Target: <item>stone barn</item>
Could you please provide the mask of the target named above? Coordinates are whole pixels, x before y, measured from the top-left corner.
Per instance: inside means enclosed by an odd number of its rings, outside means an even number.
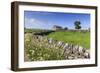
[[[53,28],[53,30],[62,30],[64,29],[60,26],[54,25]]]

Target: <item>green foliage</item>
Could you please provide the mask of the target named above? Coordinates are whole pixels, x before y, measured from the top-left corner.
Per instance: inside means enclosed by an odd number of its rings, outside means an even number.
[[[65,27],[64,30],[68,30],[68,27]]]
[[[75,29],[81,29],[81,25],[80,27],[81,22],[80,21],[76,21],[74,22],[75,26]]]

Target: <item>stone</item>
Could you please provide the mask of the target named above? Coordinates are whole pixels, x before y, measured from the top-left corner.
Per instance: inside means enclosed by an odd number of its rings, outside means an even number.
[[[43,38],[44,37],[40,36],[37,35],[38,38],[37,38],[40,43],[43,39]]]
[[[53,43],[56,47],[57,43],[57,40],[54,40],[53,38]]]
[[[82,54],[83,52],[83,47],[79,46],[78,52],[80,53],[78,54]]]
[[[64,51],[64,54],[67,55],[71,54],[71,51],[68,49]]]
[[[84,51],[90,53],[90,51],[91,50],[87,49]]]
[[[76,45],[75,45],[72,50],[72,52],[76,54],[77,52],[78,54],[78,47],[80,46]]]
[[[85,52],[84,55],[85,58],[89,58],[89,53]]]
[[[63,47],[63,49],[68,49],[68,45],[69,46],[67,42]]]
[[[65,59],[68,59],[68,56],[65,56]]]
[[[80,55],[76,56],[79,58],[82,58],[82,56]]]
[[[64,45],[64,42],[60,41],[57,43],[57,47],[58,46],[60,47]]]
[[[73,57],[76,55],[72,54],[70,55]]]
[[[86,58],[82,55],[81,58],[82,59]]]
[[[52,38],[49,38],[48,41],[49,44],[52,44],[53,40]]]
[[[77,55],[76,57],[75,55],[74,59],[78,59]]]
[[[89,58],[90,56],[90,50],[86,50],[84,54],[85,59],[86,58]]]
[[[36,36],[35,39],[38,39],[38,36]]]
[[[70,46],[66,47],[65,46],[64,53],[65,55],[69,55],[72,54],[72,50],[68,47]]]
[[[69,49],[72,50],[73,49],[73,45],[71,44],[70,43]]]
[[[74,59],[74,57],[72,56],[68,56],[69,61],[70,60]]]

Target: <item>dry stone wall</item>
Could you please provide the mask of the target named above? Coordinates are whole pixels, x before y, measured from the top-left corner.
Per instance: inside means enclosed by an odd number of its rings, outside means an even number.
[[[83,59],[90,58],[90,49],[84,48],[82,46],[70,44],[68,43],[64,43],[63,41],[59,41],[52,38],[47,38],[46,36],[34,35],[33,33],[33,41],[38,42],[37,44],[41,42],[47,42],[45,43],[49,45],[46,45],[47,48],[54,49],[58,48],[62,49],[61,53],[63,57],[64,55],[67,60],[74,59]],[[40,45],[41,45],[41,44],[40,43]],[[44,45],[45,45],[45,44],[44,43]]]

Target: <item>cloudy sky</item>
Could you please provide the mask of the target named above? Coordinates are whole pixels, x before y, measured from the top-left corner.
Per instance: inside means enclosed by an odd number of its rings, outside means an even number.
[[[40,29],[53,29],[51,28],[55,25],[62,26],[64,29],[64,27],[68,27],[70,29],[74,29],[75,28],[74,23],[76,20],[80,20],[82,29],[88,29],[90,25],[90,14],[86,14],[72,13],[67,13],[53,12],[49,12],[35,11],[24,11],[24,24],[25,28]]]

